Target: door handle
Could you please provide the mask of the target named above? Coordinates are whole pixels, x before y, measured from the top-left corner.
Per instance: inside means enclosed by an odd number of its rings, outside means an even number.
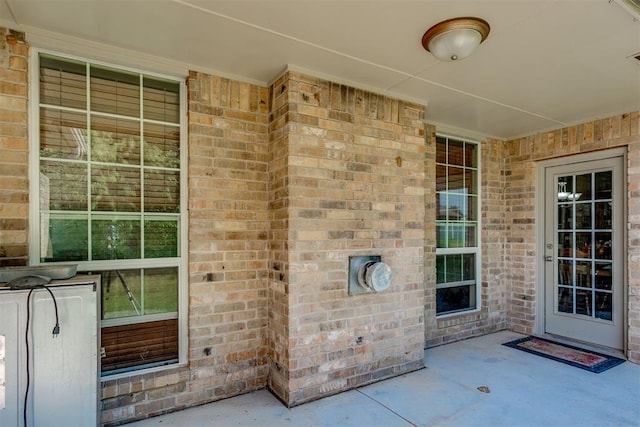
[[[545,256],[545,261],[550,262],[554,261],[553,260],[553,256],[549,255],[547,256]]]

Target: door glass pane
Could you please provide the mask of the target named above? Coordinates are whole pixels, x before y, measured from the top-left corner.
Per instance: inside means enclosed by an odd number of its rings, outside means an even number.
[[[612,289],[612,262],[595,262],[595,285],[597,289],[610,290]]]
[[[595,317],[607,320],[612,320],[612,294],[608,292],[596,292],[595,309]]]
[[[590,258],[591,256],[592,238],[592,234],[589,232],[580,232],[576,234],[576,258]]]
[[[573,264],[571,261],[563,260],[558,260],[558,283],[562,285],[572,285],[574,281],[573,278]]]
[[[573,232],[558,232],[558,257],[573,257]]]
[[[592,229],[591,203],[579,203],[575,205],[576,213],[576,229]]]
[[[611,202],[595,202],[595,229],[610,229],[612,222],[612,217]]]
[[[573,299],[573,289],[569,287],[558,287],[558,311],[566,313],[573,313],[573,306],[574,308]]]
[[[558,228],[562,230],[571,230],[573,226],[572,227],[573,221],[573,204],[560,204],[558,207]]]
[[[591,262],[578,261],[576,264],[576,286],[588,288],[592,288],[591,271]]]
[[[599,232],[595,234],[595,257],[598,259],[612,259],[612,232]]]
[[[573,176],[563,176],[558,179],[558,202],[565,202],[569,200],[573,200]]]
[[[612,258],[613,234],[611,230],[613,215],[610,198],[612,194],[612,171],[558,177],[558,191],[555,216],[556,220],[557,248],[557,311],[607,320],[612,320]]]
[[[575,199],[583,201],[590,200],[592,199],[592,194],[591,190],[592,186],[592,174],[586,174],[584,175],[580,175],[575,177],[576,181],[576,186]]]
[[[612,199],[612,171],[606,171],[604,172],[599,172],[595,174],[595,199],[599,200],[604,199]]]
[[[592,312],[592,292],[580,289],[576,289],[575,313],[588,316],[591,316]]]

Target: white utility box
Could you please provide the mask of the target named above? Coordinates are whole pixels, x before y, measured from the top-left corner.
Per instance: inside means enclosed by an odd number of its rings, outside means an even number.
[[[47,427],[57,427],[90,426],[98,424],[98,311],[100,280],[99,276],[78,275],[70,279],[54,281],[47,285],[55,297],[59,320],[59,334],[53,335],[56,318],[54,301],[47,289],[39,288],[32,290],[29,310],[27,304],[29,289],[10,290],[0,284],[0,426],[15,426],[24,427],[24,411],[25,394],[28,388],[26,417],[28,426]],[[27,335],[27,317],[29,322]]]

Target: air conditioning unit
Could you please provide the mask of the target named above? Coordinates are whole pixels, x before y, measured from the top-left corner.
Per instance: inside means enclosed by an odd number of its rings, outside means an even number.
[[[65,281],[59,280],[48,284],[46,289],[41,282],[32,290],[26,282],[21,285],[26,288],[14,290],[0,284],[0,426],[36,426],[40,427],[57,426],[89,426],[98,424],[98,326],[99,276],[77,276]]]

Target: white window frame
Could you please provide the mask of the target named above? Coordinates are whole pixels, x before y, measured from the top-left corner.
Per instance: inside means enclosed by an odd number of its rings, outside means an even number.
[[[180,87],[180,231],[178,274],[178,362],[171,364],[134,370],[106,375],[102,377],[103,381],[164,370],[186,365],[188,345],[188,183],[187,114],[187,89],[185,76],[168,75],[93,59],[89,56],[78,56],[47,49],[31,47],[28,103],[29,119],[29,265],[41,265],[40,258],[40,186],[39,179],[40,91],[39,79],[40,67],[39,60],[40,54],[48,54],[71,60],[86,62],[91,64],[178,82]],[[143,262],[135,260],[118,260],[118,267],[142,268],[166,267],[166,263],[161,259],[148,259]],[[83,271],[93,270],[97,271],[113,269],[112,261],[103,260],[83,262]],[[149,315],[139,319],[126,318],[128,324],[138,323],[162,319],[164,315]],[[113,325],[114,321],[100,321],[99,327]],[[132,63],[136,63],[132,57]]]
[[[481,171],[482,167],[481,144],[476,140],[454,135],[437,132],[436,136],[466,143],[476,145],[477,149],[477,226],[476,247],[448,248],[438,248],[436,238],[436,257],[440,255],[448,255],[471,254],[475,254],[475,272],[476,276],[475,285],[476,289],[475,296],[475,308],[439,314],[437,312],[437,306],[435,309],[437,318],[443,318],[468,315],[481,311],[482,295],[482,261],[481,257],[482,251],[482,241],[481,237],[482,223],[482,188]],[[436,290],[444,288],[468,285],[472,284],[471,281],[462,281],[442,284],[438,285],[436,280]],[[434,162],[434,167],[438,163]],[[436,197],[439,197],[436,191]]]

